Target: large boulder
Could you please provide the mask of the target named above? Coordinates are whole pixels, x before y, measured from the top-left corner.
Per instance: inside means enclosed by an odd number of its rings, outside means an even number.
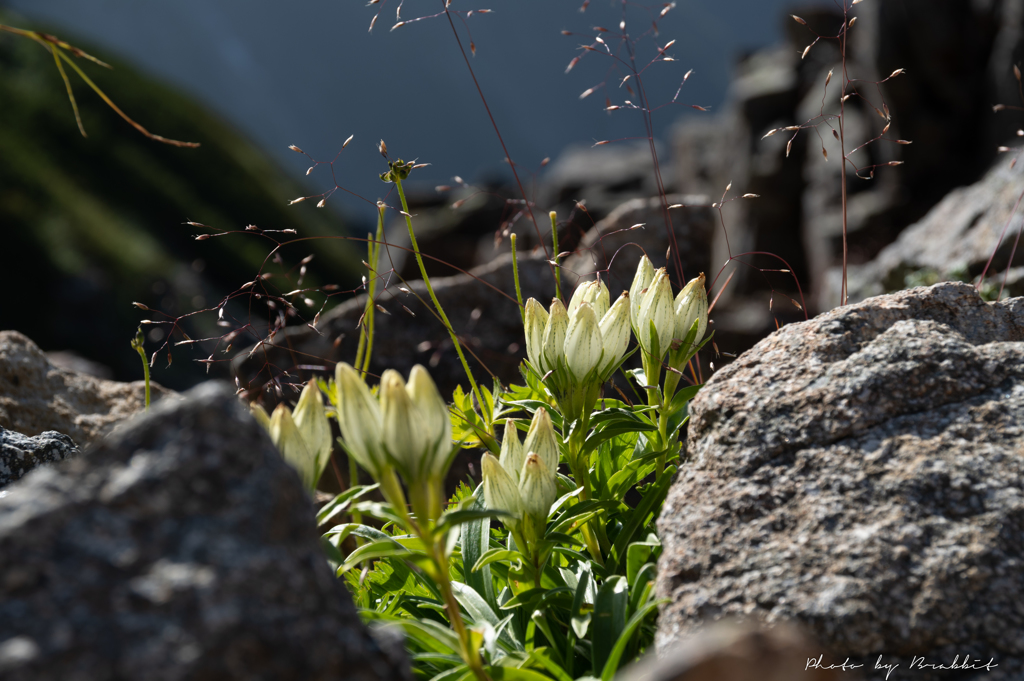
[[[971,663],[1000,665],[990,672],[975,670],[955,678],[1020,678],[1024,671],[1024,569],[1024,298],[985,304],[969,284],[945,283],[866,300],[778,330],[716,374],[692,402],[685,465],[673,485],[658,524],[664,545],[657,587],[660,596],[670,599],[659,622],[658,645],[664,647],[708,622],[732,615],[771,622],[794,619],[805,625],[837,659],[853,657],[870,679],[885,676],[871,667],[879,657],[906,672],[916,656],[930,664]],[[913,679],[948,678],[929,668],[914,667]]]
[[[374,681],[410,678],[404,659],[386,652],[361,622],[341,582],[334,577],[319,547],[312,505],[296,474],[279,456],[268,437],[223,384],[205,384],[188,393],[186,401],[164,401],[81,456],[56,469],[35,470],[0,496],[0,677],[14,681],[132,679],[175,680],[212,679],[348,679]]]
[[[30,471],[40,466],[58,462],[77,455],[79,451],[73,440],[67,436],[54,431],[47,431],[37,436],[31,437],[0,427],[0,488],[23,477]]]
[[[974,184],[953,190],[922,219],[902,232],[897,240],[882,250],[875,259],[864,265],[850,267],[848,275],[850,301],[856,302],[871,296],[902,289],[915,283],[932,283],[945,280],[974,279],[980,275],[991,257],[992,261],[986,280],[997,294],[1014,249],[1018,264],[1024,256],[1024,245],[1017,244],[1017,236],[1022,227],[1019,203],[1024,192],[1024,163],[1011,164],[1011,159],[1002,156],[984,177]],[[1010,271],[1005,290],[1012,296],[1024,295],[1024,274],[1018,266]],[[829,272],[828,288],[823,292],[827,300],[838,301],[841,284],[841,269],[835,268]]]
[[[98,441],[116,425],[145,408],[145,388],[143,380],[127,383],[106,380],[62,369],[50,362],[40,348],[27,337],[17,331],[0,331],[0,426],[30,436],[53,430],[67,435],[83,447]],[[155,383],[151,383],[152,401],[174,393]]]

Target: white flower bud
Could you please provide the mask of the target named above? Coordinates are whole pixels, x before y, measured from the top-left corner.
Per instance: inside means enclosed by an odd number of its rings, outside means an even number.
[[[629,300],[631,301],[630,314],[631,325],[635,330],[639,330],[638,321],[640,308],[643,300],[645,289],[648,289],[655,276],[655,270],[650,260],[644,255],[641,259],[629,290]]]
[[[529,360],[534,369],[542,373],[546,373],[545,364],[543,358],[544,336],[549,317],[548,313],[537,300],[531,298],[525,303],[524,320],[524,326],[527,354]]]
[[[501,446],[499,461],[503,469],[512,476],[517,484],[525,457],[525,451],[519,439],[517,427],[512,419],[506,419],[504,434]]]
[[[368,471],[378,481],[382,470],[388,465],[383,453],[381,436],[382,416],[378,402],[372,394],[369,388],[354,369],[346,363],[338,363],[336,370],[336,390],[337,416],[343,440],[348,451],[364,469]]]
[[[517,484],[494,456],[488,452],[484,454],[481,460],[481,469],[483,480],[485,502],[488,509],[505,511],[511,514],[512,518],[502,518],[502,521],[512,529],[517,526],[522,513],[522,503]]]
[[[694,346],[701,341],[706,331],[708,320],[708,298],[704,287],[705,276],[702,272],[698,277],[691,280],[677,296],[674,304],[676,324],[675,335],[677,339],[685,339],[695,321],[699,321],[697,332],[693,342]]]
[[[420,365],[415,365],[410,372],[406,389],[418,413],[418,421],[426,443],[424,470],[436,477],[443,477],[447,470],[447,464],[452,450],[451,439],[451,422],[447,405],[426,369]]]
[[[559,367],[564,361],[564,346],[566,334],[569,323],[569,319],[564,306],[559,299],[554,299],[551,305],[549,317],[544,334],[543,347],[543,359],[541,371],[545,373]]]
[[[427,435],[401,375],[393,369],[388,369],[382,375],[379,390],[382,418],[382,428],[383,442],[386,450],[407,482],[421,479],[422,474],[428,469],[424,455],[427,448]]]
[[[519,486],[519,492],[523,511],[531,517],[538,528],[543,528],[546,522],[549,510],[557,497],[557,489],[554,472],[546,466],[537,454],[530,452],[526,457]]]
[[[593,308],[589,303],[584,302],[579,305],[571,319],[565,342],[565,356],[569,369],[576,380],[582,382],[593,369],[597,367],[600,362],[603,350],[603,344],[597,316]]]
[[[602,282],[594,280],[582,283],[573,294],[568,307],[568,314],[571,320],[581,303],[586,302],[592,306],[598,319],[602,318],[609,308],[610,304],[610,295],[606,285]]]
[[[293,414],[293,419],[298,430],[315,460],[315,476],[314,485],[318,482],[330,459],[333,440],[330,424],[327,418],[320,389],[317,385],[315,380],[310,380],[304,388],[301,394]]]
[[[271,420],[269,415],[266,411],[260,404],[254,402],[250,404],[250,413],[261,426],[269,433],[270,429]]]
[[[621,296],[602,318],[600,324],[600,329],[604,351],[599,371],[601,377],[605,378],[612,367],[618,364],[627,350],[630,334],[630,301],[628,293],[623,292]]]
[[[559,461],[558,437],[555,431],[550,416],[545,408],[539,408],[534,415],[523,445],[523,451],[532,452],[538,456],[547,468],[553,472],[557,470]],[[521,484],[522,478],[521,471],[518,479]]]
[[[651,353],[653,348],[651,336],[651,323],[652,321],[657,335],[660,356],[655,359],[660,360],[669,351],[675,330],[675,320],[670,282],[666,270],[662,267],[657,272],[644,297],[639,314],[637,334],[640,345],[646,352]]]
[[[270,435],[272,440],[277,447],[283,459],[297,471],[305,488],[310,491],[314,490],[316,464],[314,454],[310,451],[296,426],[289,408],[283,403],[277,406],[270,420]]]

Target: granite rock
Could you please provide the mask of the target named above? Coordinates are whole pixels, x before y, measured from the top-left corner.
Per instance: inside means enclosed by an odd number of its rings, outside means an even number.
[[[857,681],[862,677],[854,671],[828,668],[843,661],[825,658],[818,644],[799,628],[787,623],[767,627],[731,622],[719,622],[676,643],[671,647],[622,670],[616,677],[616,681],[791,681],[798,678],[807,681]],[[821,661],[809,666],[809,660]]]
[[[397,654],[386,652],[361,622],[341,581],[335,578],[319,546],[312,505],[299,480],[227,385],[209,382],[188,393],[186,401],[166,400],[59,469],[38,469],[0,494],[0,676],[11,681],[150,679],[156,681],[222,679],[347,679],[370,681],[410,678],[406,662]]]
[[[663,648],[708,622],[727,617],[803,623],[832,655],[872,662],[879,656],[905,671],[916,655],[934,664],[951,664],[957,655],[1000,665],[992,671],[961,671],[957,679],[1010,679],[1024,675],[1024,569],[1024,298],[986,304],[968,284],[944,283],[873,298],[780,329],[716,374],[692,402],[685,465],[670,491],[658,524],[664,545],[657,587],[660,596],[670,599],[659,622],[658,643]],[[928,668],[914,670],[914,680],[953,678]],[[868,678],[884,678],[882,673],[866,670]]]
[[[871,296],[902,289],[915,281],[927,280],[936,281],[977,278],[991,257],[993,261],[986,279],[998,289],[1013,252],[1016,236],[1024,221],[1018,210],[1018,203],[1024,193],[1024,163],[1011,166],[1010,159],[1001,157],[977,183],[952,191],[919,221],[902,232],[897,240],[885,248],[870,263],[850,268],[848,275],[850,301],[856,302]],[[823,293],[827,299],[838,300],[842,270],[834,269],[829,272],[829,285]],[[1007,282],[1007,292],[1012,296],[1024,295],[1024,280],[1014,267]],[[1016,261],[1020,261],[1021,249],[1018,245]]]
[[[66,434],[83,448],[97,441],[118,423],[143,410],[145,405],[145,388],[143,380],[128,383],[106,380],[59,368],[49,361],[37,345],[24,335],[15,331],[0,331],[0,426],[31,436],[51,430]],[[154,402],[162,397],[177,394],[151,382],[151,397]]]
[[[48,431],[34,437],[30,437],[0,427],[0,488],[21,478],[31,470],[42,465],[53,463],[78,455],[79,451],[77,446],[71,438],[55,431]]]

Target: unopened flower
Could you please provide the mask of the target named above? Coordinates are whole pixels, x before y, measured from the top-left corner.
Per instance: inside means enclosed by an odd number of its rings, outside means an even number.
[[[270,437],[278,449],[283,459],[297,471],[305,488],[311,491],[315,488],[315,456],[307,445],[295,424],[291,411],[285,404],[281,403],[275,409],[270,420]]]
[[[511,529],[515,532],[522,515],[522,504],[517,482],[493,455],[488,452],[483,455],[481,462],[485,501],[488,508],[505,512],[510,515],[502,520]]]
[[[377,480],[389,465],[385,456],[381,437],[382,423],[381,411],[377,400],[355,369],[346,363],[340,362],[336,369],[336,392],[337,416],[344,444],[349,454]]]
[[[520,502],[522,506],[524,527],[527,541],[538,540],[543,537],[549,511],[557,496],[557,488],[554,472],[548,468],[537,454],[530,452],[526,457],[519,486]]]
[[[629,291],[629,300],[631,301],[630,312],[630,321],[633,328],[638,329],[638,324],[640,308],[646,291],[655,277],[655,270],[650,260],[649,260],[646,255],[642,256]]]
[[[277,406],[271,417],[261,405],[254,403],[250,405],[250,412],[256,420],[268,433],[284,460],[297,470],[307,491],[314,491],[329,460],[332,448],[332,437],[321,395],[315,381],[311,380],[302,391],[294,413],[283,403]]]
[[[557,299],[553,299],[551,306],[543,340],[542,363],[540,370],[544,373],[555,370],[565,364],[565,340],[570,320],[563,304]]]
[[[657,271],[644,296],[638,315],[636,333],[639,342],[644,351],[653,356],[655,341],[657,341],[658,356],[654,357],[655,361],[660,361],[669,350],[676,328],[671,285],[666,270],[662,268]],[[656,339],[652,337],[652,333],[656,334]]]
[[[599,368],[599,374],[603,377],[609,376],[612,369],[618,366],[627,349],[630,335],[630,321],[629,314],[630,302],[629,295],[624,292],[621,296],[602,317],[600,323],[600,329],[604,353]]]
[[[522,451],[535,453],[552,472],[556,471],[559,463],[558,438],[547,410],[542,407],[537,410],[532,419],[531,424],[522,447]],[[517,480],[521,482],[521,470],[517,470],[515,476]],[[522,467],[525,458],[520,458],[517,466]]]
[[[588,302],[582,302],[576,308],[571,316],[564,347],[564,353],[567,365],[573,376],[579,382],[585,381],[593,370],[598,367],[602,357],[603,345],[598,319],[593,307]]]
[[[443,476],[451,449],[451,426],[447,408],[436,387],[423,367],[417,364],[411,372],[408,386],[397,371],[386,370],[381,379],[380,394],[383,440],[385,448],[403,476],[409,482]]]
[[[610,307],[610,294],[607,287],[602,281],[593,280],[582,283],[576,290],[570,300],[568,311],[569,317],[572,318],[579,305],[585,302],[591,305],[598,319],[601,319]]]
[[[314,380],[310,380],[304,387],[292,416],[297,428],[310,450],[315,462],[314,489],[330,460],[333,441],[330,424],[327,418],[320,389]]]
[[[705,334],[708,322],[708,298],[704,287],[705,276],[702,272],[698,277],[691,280],[677,296],[674,303],[676,324],[675,337],[681,340],[686,338],[696,321],[697,329],[695,336],[692,340],[693,345],[698,344]]]
[[[525,303],[524,326],[528,359],[537,371],[545,374],[543,356],[544,338],[549,317],[548,313],[537,300],[531,298]]]
[[[525,458],[525,454],[522,444],[519,439],[518,432],[513,419],[507,419],[500,451],[499,463],[514,479],[518,485],[520,472]]]

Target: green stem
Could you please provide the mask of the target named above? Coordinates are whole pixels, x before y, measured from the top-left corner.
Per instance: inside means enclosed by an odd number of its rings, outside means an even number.
[[[583,460],[582,449],[584,436],[588,429],[589,413],[583,415],[581,427],[574,431],[568,440],[570,468],[577,484],[583,487],[580,497],[584,501],[592,499],[593,494],[590,479],[588,462]],[[587,548],[596,562],[603,567],[605,565],[601,548],[600,538],[595,531],[595,525],[600,526],[592,521],[588,521],[580,527]]]
[[[460,641],[461,655],[464,661],[470,668],[479,681],[491,681],[485,670],[477,648],[473,645],[470,635],[462,619],[460,607],[452,589],[446,556],[440,541],[434,541],[431,557],[437,570],[438,578],[438,584],[444,600],[449,620]]]
[[[559,244],[557,226],[557,215],[554,210],[549,213],[552,229],[553,251],[553,259],[554,266],[553,270],[555,281],[556,298],[561,299],[560,276],[558,269],[559,265],[558,259],[559,253]]]
[[[510,237],[511,243],[512,264],[513,268],[513,275],[516,294],[521,316],[525,325],[525,309],[520,286],[517,255],[516,246],[517,235],[513,232]]]
[[[420,270],[426,288],[437,312],[450,336],[480,408],[489,434],[493,434],[493,416],[471,371],[462,349],[461,344],[453,328],[436,295],[429,279],[415,235],[407,202],[401,181],[396,171],[392,176],[401,201],[410,239],[411,246]]]
[[[384,213],[385,207],[383,203],[378,203],[378,224],[375,238],[368,239],[368,277],[367,302],[363,317],[363,331],[360,335],[355,362],[355,368],[365,376],[369,369],[373,346],[374,328],[375,296],[380,249],[380,245],[383,239],[384,221]]]
[[[144,336],[140,325],[134,338],[131,342],[131,347],[136,350],[140,357],[142,362],[144,372],[145,394],[145,410],[149,409],[151,401],[150,376],[149,366],[144,348]]]

